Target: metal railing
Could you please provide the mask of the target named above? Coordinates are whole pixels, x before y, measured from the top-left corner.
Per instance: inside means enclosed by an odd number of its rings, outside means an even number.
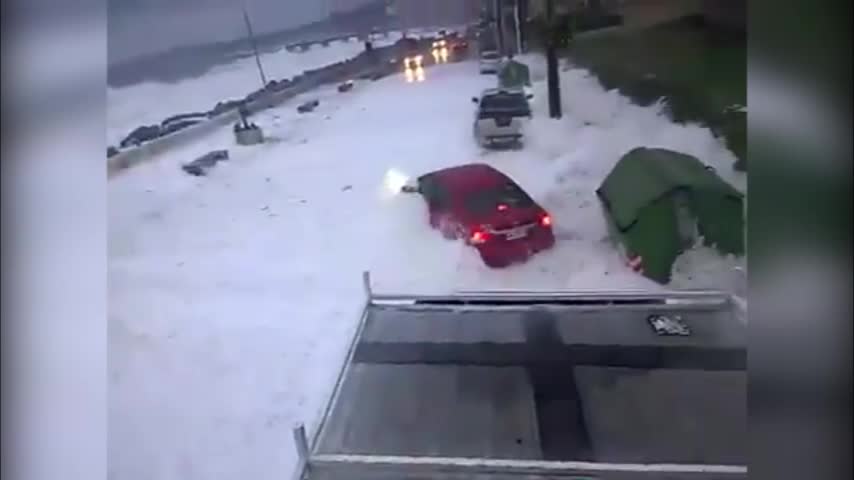
[[[421,302],[471,303],[484,302],[524,306],[531,302],[550,304],[562,302],[595,302],[608,309],[623,302],[633,303],[635,307],[646,305],[651,300],[676,302],[679,308],[739,308],[728,293],[707,290],[658,292],[634,291],[565,292],[561,291],[468,291],[439,295],[386,294],[374,293],[369,272],[364,272],[362,279],[365,301],[364,310],[355,333],[349,345],[345,363],[338,375],[330,400],[320,416],[317,429],[310,440],[303,425],[296,425],[293,431],[298,458],[294,480],[310,480],[312,471],[322,470],[326,473],[339,473],[342,478],[393,478],[401,479],[419,475],[431,478],[466,478],[477,475],[534,476],[542,475],[544,479],[570,475],[601,479],[656,478],[747,478],[747,467],[739,465],[644,464],[450,457],[331,454],[318,452],[330,416],[336,407],[371,306],[402,305],[417,305]]]

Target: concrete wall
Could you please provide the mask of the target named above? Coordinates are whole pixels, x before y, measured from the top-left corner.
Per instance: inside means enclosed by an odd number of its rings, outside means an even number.
[[[598,0],[604,11],[617,13],[623,15],[626,26],[643,28],[676,19],[687,15],[698,14],[703,14],[710,23],[726,27],[746,30],[747,20],[747,0]],[[557,13],[566,12],[585,7],[591,0],[554,0]],[[529,0],[531,16],[540,16],[545,14],[546,0]]]
[[[108,178],[112,177],[125,170],[141,163],[153,160],[165,151],[201,138],[211,133],[217,129],[237,122],[240,118],[237,110],[232,110],[200,123],[180,130],[168,135],[144,143],[140,146],[125,150],[108,159],[107,170]],[[248,105],[250,112],[258,111],[278,105],[297,95],[311,89],[308,83],[300,83],[299,85],[262,97]]]
[[[381,72],[390,74],[388,57],[394,55],[395,47],[385,47],[374,50],[380,61],[377,65],[363,53],[351,59],[314,70],[306,71],[295,79],[292,86],[278,91],[266,92],[246,105],[250,113],[267,109],[279,105],[295,96],[322,85],[360,77]],[[234,123],[240,118],[236,109],[221,114],[211,119],[175,132],[169,135],[146,142],[137,147],[125,150],[108,159],[108,178],[141,163],[154,160],[164,152],[177,146],[198,140],[217,129]]]
[[[642,27],[668,21],[686,15],[698,13],[700,9],[701,0],[598,0],[599,7],[606,12],[621,14],[624,18],[625,25]],[[567,13],[585,8],[591,4],[590,0],[555,0],[555,14]],[[529,0],[531,16],[540,16],[545,15],[546,0]]]
[[[476,21],[479,13],[479,0],[397,0],[396,5],[397,22],[400,28],[407,28],[428,27],[446,25],[458,25]]]
[[[624,25],[629,28],[644,28],[667,22],[685,16],[699,13],[701,9],[700,0],[622,0],[616,8],[616,13],[623,15]]]

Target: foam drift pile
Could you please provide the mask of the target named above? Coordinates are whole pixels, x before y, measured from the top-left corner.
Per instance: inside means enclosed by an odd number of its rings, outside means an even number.
[[[285,479],[295,464],[290,428],[298,420],[313,428],[355,328],[362,303],[360,272],[371,269],[377,290],[444,292],[455,289],[625,289],[662,287],[631,270],[612,244],[595,191],[623,154],[638,146],[667,148],[696,156],[743,192],[746,179],[730,169],[735,157],[704,127],[672,124],[657,108],[636,107],[615,92],[606,92],[585,71],[562,72],[564,120],[547,119],[544,85],[533,67],[534,112],[524,150],[483,153],[472,138],[473,97],[494,84],[494,77],[479,75],[474,62],[440,64],[431,70],[429,82],[406,83],[402,74],[361,84],[345,95],[329,87],[252,118],[271,140],[257,147],[233,148],[233,135],[226,127],[203,144],[180,148],[109,181],[109,346],[111,475],[129,479]],[[488,163],[512,177],[552,215],[556,245],[523,264],[498,271],[486,268],[474,249],[445,239],[429,227],[424,202],[416,196],[389,193],[424,172],[477,161]],[[730,288],[737,283],[744,258],[725,258],[702,247],[678,260],[673,282],[681,286]],[[197,155],[229,148],[230,158],[202,177],[188,176],[177,167]],[[322,99],[310,115],[297,113],[296,106],[315,97]],[[148,97],[132,107],[141,111],[154,102]]]

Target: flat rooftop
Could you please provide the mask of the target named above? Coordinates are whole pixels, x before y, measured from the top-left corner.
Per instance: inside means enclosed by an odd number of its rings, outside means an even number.
[[[667,463],[720,465],[746,465],[746,373],[745,326],[725,308],[667,310],[660,313],[679,316],[692,332],[687,336],[658,336],[646,320],[656,306],[570,307],[482,308],[371,306],[337,399],[315,448],[316,453],[576,461],[612,463]]]

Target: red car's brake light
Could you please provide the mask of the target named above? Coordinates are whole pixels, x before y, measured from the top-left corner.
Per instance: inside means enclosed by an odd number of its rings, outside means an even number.
[[[482,244],[486,242],[488,238],[488,234],[481,230],[475,230],[471,235],[470,239],[470,243],[475,245]]]
[[[545,215],[541,218],[540,222],[542,226],[546,227],[550,227],[552,224],[552,220],[550,216],[549,215]]]

